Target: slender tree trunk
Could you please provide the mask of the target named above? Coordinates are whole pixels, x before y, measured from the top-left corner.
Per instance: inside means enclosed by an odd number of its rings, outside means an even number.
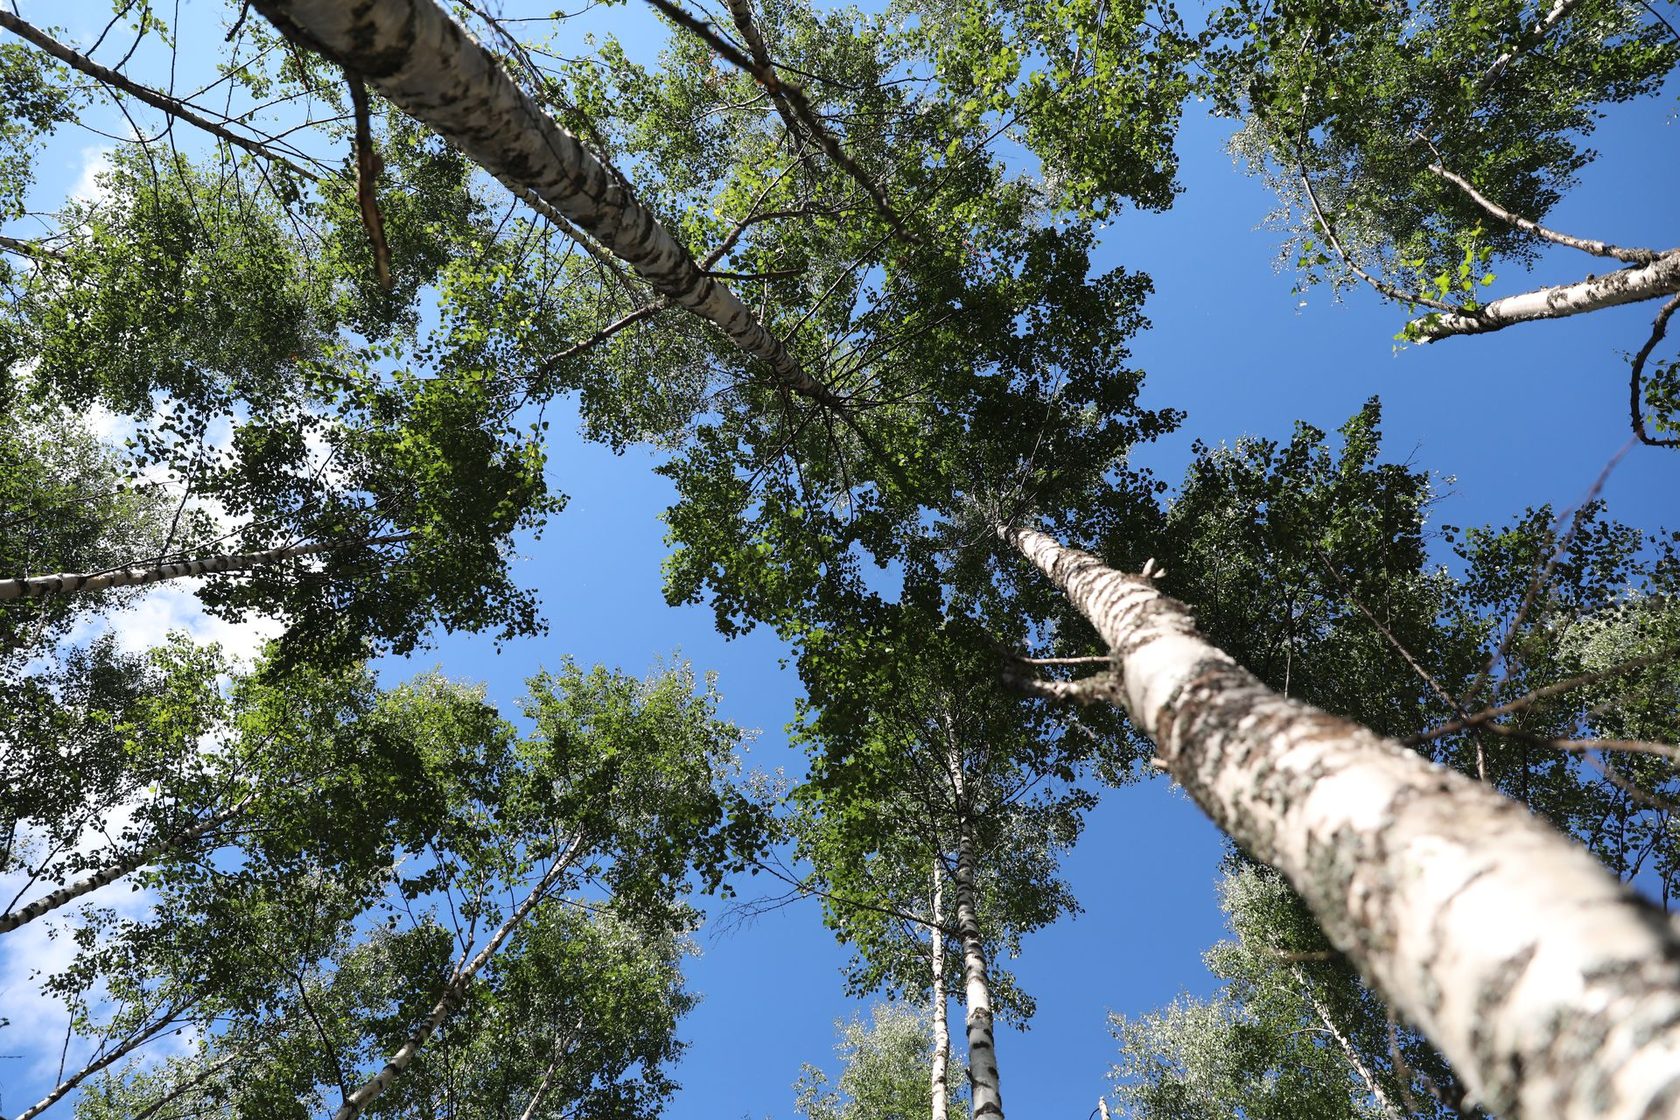
[[[95,1058],[71,1076],[60,1083],[42,1099],[18,1115],[14,1120],[31,1120],[43,1113],[91,1077],[127,1056],[169,1027],[174,1020],[191,1006],[192,1000],[182,1004],[176,1004],[126,1038],[119,1044]]]
[[[556,1037],[553,1056],[532,1093],[532,1097],[520,1115],[519,1120],[533,1120],[544,1100],[561,1063],[570,1052],[583,1028],[584,1022],[580,1019],[567,1035]]]
[[[1658,909],[1624,888],[1584,850],[1496,792],[1348,721],[1277,696],[1197,633],[1188,611],[1144,578],[1120,573],[1040,532],[999,526],[999,534],[1062,589],[1109,645],[1121,682],[1107,689],[1152,740],[1171,773],[1213,820],[1256,857],[1281,871],[1305,900],[1328,935],[1385,997],[1442,1049],[1482,1107],[1509,1120],[1648,1120],[1680,1108],[1680,936]]]
[[[969,831],[966,822],[960,826],[955,882],[958,925],[964,954],[966,1029],[972,1092],[972,1116],[977,1120],[986,1117],[1004,1118],[996,1057],[988,971],[976,910],[975,871]]]
[[[459,1006],[472,979],[495,954],[512,931],[519,926],[570,864],[582,843],[575,839],[565,852],[560,855],[538,883],[476,955],[456,969],[433,1008],[421,1024],[389,1059],[381,1071],[351,1094],[334,1114],[333,1120],[354,1120],[409,1067],[420,1050]]]
[[[220,554],[155,565],[130,567],[94,573],[69,573],[0,580],[0,601],[45,598],[52,596],[145,585],[175,578],[252,570],[293,558],[324,553],[357,546],[366,547],[407,542],[411,536],[402,534],[376,537],[358,541],[322,543],[281,547],[252,553]]]
[[[288,37],[319,51],[378,88],[392,103],[421,120],[523,198],[533,197],[549,204],[633,268],[670,301],[717,325],[740,349],[768,364],[781,386],[828,405],[844,402],[806,372],[786,348],[732,291],[708,275],[636,197],[630,187],[524,93],[494,58],[434,0],[254,0],[254,5]]]
[[[933,860],[931,906],[931,958],[933,1045],[931,1076],[931,1120],[947,1120],[949,1095],[948,1080],[950,1042],[947,1009],[948,997],[945,985],[945,936],[943,930],[943,868],[937,855]]]
[[[1305,974],[1297,967],[1290,970],[1301,992],[1356,1074],[1375,1100],[1383,1114],[1391,1120],[1406,1120],[1406,1115],[1397,1107],[1382,1086],[1372,1070],[1350,1040],[1334,1021],[1327,1008],[1313,990]]]
[[[1492,332],[1520,322],[1567,317],[1609,307],[1659,298],[1680,291],[1680,250],[1670,250],[1648,264],[1622,269],[1571,284],[1543,288],[1497,299],[1473,311],[1432,313],[1412,321],[1408,327],[1418,340],[1426,343],[1453,336]]]
[[[0,934],[8,933],[108,884],[151,862],[171,849],[191,843],[237,815],[244,809],[245,801],[241,801],[182,832],[149,845],[83,879],[50,893],[18,910],[0,915]]]

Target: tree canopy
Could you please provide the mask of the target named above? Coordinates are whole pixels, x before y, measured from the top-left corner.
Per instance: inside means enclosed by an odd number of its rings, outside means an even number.
[[[1438,525],[1443,479],[1384,450],[1378,398],[1332,433],[1302,421],[1289,438],[1200,431],[1176,485],[1144,467],[1191,418],[1136,361],[1156,286],[1103,231],[1179,196],[1181,118],[1199,98],[1239,126],[1232,149],[1270,185],[1300,284],[1365,285],[1405,309],[1398,340],[1418,344],[1660,299],[1643,347],[1601,359],[1628,377],[1630,435],[1660,447],[1678,422],[1665,327],[1680,302],[1680,250],[1616,245],[1547,226],[1594,160],[1593,131],[1618,105],[1667,96],[1680,41],[1663,7],[1636,0],[1231,3],[1196,12],[1109,0],[900,0],[883,8],[645,0],[604,16],[432,0],[256,0],[207,12],[116,0],[109,14],[0,10],[0,775],[0,936],[65,939],[30,987],[69,1023],[56,1074],[15,1117],[399,1115],[652,1117],[676,1093],[686,958],[704,899],[777,878],[790,895],[736,903],[747,916],[807,895],[851,953],[843,988],[897,1002],[843,1030],[843,1075],[806,1074],[798,1106],[807,1116],[1003,1114],[997,1020],[1024,1030],[1036,1003],[1005,959],[1081,907],[1061,869],[1102,801],[1162,770],[1234,839],[1224,896],[1238,940],[1209,957],[1219,994],[1119,1025],[1133,1115],[1643,1115],[1680,1088],[1680,941],[1661,916],[1680,881],[1673,831],[1678,535],[1617,521],[1598,491],[1559,517],[1548,494],[1501,523]],[[590,662],[606,636],[544,614],[545,567],[523,553],[565,529],[565,417],[583,442],[649,459],[668,498],[662,597],[709,615],[719,635],[773,640],[798,691],[792,776],[749,773],[716,685],[676,659],[646,679]],[[480,634],[508,654],[552,629],[566,639],[517,701],[483,662],[462,681],[401,660]],[[269,627],[255,657],[121,621],[160,582],[226,623]],[[1552,247],[1615,261],[1606,274],[1483,300]],[[103,147],[78,186],[48,181],[48,154],[93,135]],[[566,537],[598,572],[628,562],[620,537]],[[949,996],[961,993],[967,1089],[950,1078]],[[1093,987],[1132,961],[1087,961]]]

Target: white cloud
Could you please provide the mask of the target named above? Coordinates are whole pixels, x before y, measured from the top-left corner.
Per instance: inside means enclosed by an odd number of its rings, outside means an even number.
[[[68,645],[82,645],[105,633],[114,634],[119,649],[130,654],[163,644],[170,632],[185,631],[196,643],[216,642],[233,657],[246,663],[253,659],[266,643],[278,637],[284,628],[279,620],[268,616],[253,617],[241,622],[232,622],[207,614],[194,593],[199,580],[189,578],[157,584],[125,607],[93,619],[73,630],[66,640]]]
[[[104,200],[108,191],[99,181],[99,175],[109,168],[114,149],[109,146],[90,146],[82,149],[79,155],[80,165],[77,177],[69,193],[70,200],[92,203]]]

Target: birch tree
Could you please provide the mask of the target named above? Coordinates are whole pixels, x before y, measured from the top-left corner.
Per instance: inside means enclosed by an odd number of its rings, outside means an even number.
[[[1657,383],[1646,390],[1647,362],[1663,336],[1680,283],[1680,259],[1669,245],[1614,244],[1603,230],[1551,229],[1546,217],[1596,155],[1585,145],[1599,118],[1622,102],[1657,95],[1680,56],[1680,36],[1658,8],[1636,3],[1567,2],[1470,6],[1453,3],[1273,9],[1261,4],[1229,4],[1212,22],[1211,89],[1220,110],[1246,122],[1233,147],[1278,191],[1289,240],[1284,256],[1299,268],[1304,281],[1366,286],[1411,312],[1401,336],[1421,344],[1639,302],[1665,300],[1631,371],[1630,417],[1635,433],[1653,443],[1645,418],[1654,409],[1659,432],[1671,425],[1662,366],[1650,369]],[[1485,296],[1499,262],[1519,268],[1553,247],[1601,259],[1579,261],[1583,279],[1513,294]]]
[[[0,537],[0,562],[14,571],[99,567],[158,546],[166,530],[168,511],[165,496],[151,487],[126,485],[123,459],[72,418],[13,398],[0,419],[0,514],[5,531]],[[76,618],[105,603],[94,597],[82,603],[58,602],[0,608],[0,668],[9,673],[14,663],[51,648]]]
[[[1099,744],[1058,725],[1037,702],[1001,693],[975,664],[991,665],[952,633],[959,625],[902,607],[905,616],[876,639],[852,634],[810,639],[802,659],[813,702],[800,735],[813,754],[812,777],[796,794],[802,809],[796,824],[796,854],[810,861],[827,921],[859,954],[849,977],[854,993],[884,989],[920,1004],[930,986],[937,1006],[947,985],[963,992],[972,1113],[1002,1114],[996,1020],[1026,1021],[1033,1003],[995,962],[1020,954],[1024,936],[1078,909],[1057,868],[1058,857],[1074,840],[1093,795],[1081,785]],[[928,864],[935,864],[942,907],[933,937],[941,972],[935,977],[917,915],[929,915]]]
[[[373,1111],[441,1108],[476,1080],[506,1105],[548,1116],[589,1101],[646,1107],[671,1089],[660,1067],[676,1054],[671,1025],[689,1002],[672,979],[693,914],[681,899],[694,885],[713,885],[751,853],[761,826],[754,812],[726,786],[739,731],[713,717],[715,700],[680,669],[645,681],[568,666],[531,682],[531,736],[521,738],[475,691],[431,679],[381,695],[356,734],[331,723],[317,733],[392,750],[391,759],[343,757],[292,798],[265,788],[211,862],[183,845],[139,878],[151,892],[151,913],[136,917],[90,912],[75,916],[78,950],[71,964],[42,981],[45,992],[63,999],[96,1059],[58,1084],[30,1113],[44,1112],[101,1075],[118,1078],[107,1093],[142,1108],[180,1095],[237,1111],[330,1109],[345,1118]],[[205,1039],[200,1052],[167,1078],[131,1061],[162,1036],[190,1026]],[[249,731],[298,714],[276,696],[269,711],[246,696],[238,717]],[[301,766],[310,763],[294,736],[263,745]],[[613,982],[612,966],[634,974]]]
[[[1487,1109],[1505,1115],[1640,1115],[1674,1090],[1676,1040],[1662,1031],[1680,992],[1663,966],[1674,936],[1649,903],[1628,895],[1591,857],[1509,801],[1471,780],[1434,768],[1400,744],[1271,692],[1198,634],[1186,610],[1157,589],[1150,575],[1126,576],[1036,530],[1000,525],[999,536],[1067,594],[1108,644],[1120,683],[1104,686],[1156,746],[1162,761],[1191,796],[1248,852],[1282,871],[1338,946],[1388,999],[1437,1044]]]
[[[1461,1086],[1428,1050],[1419,1051],[1410,1033],[1390,1024],[1370,994],[1339,982],[1343,966],[1281,881],[1267,871],[1251,867],[1229,873],[1220,884],[1221,905],[1235,938],[1211,948],[1204,960],[1221,987],[1209,1000],[1181,997],[1165,1008],[1139,1016],[1111,1015],[1111,1026],[1120,1045],[1120,1060],[1111,1073],[1122,1110],[1142,1120],[1166,1116],[1285,1116],[1371,1120],[1472,1115]]]

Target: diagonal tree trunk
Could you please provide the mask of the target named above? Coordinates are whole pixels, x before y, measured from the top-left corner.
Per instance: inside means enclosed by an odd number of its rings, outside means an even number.
[[[146,585],[175,578],[254,570],[289,559],[360,546],[367,547],[408,542],[411,535],[399,534],[348,542],[318,543],[280,547],[252,553],[221,554],[147,566],[138,566],[91,573],[67,573],[0,580],[0,601],[47,598],[52,596]]]
[[[1300,992],[1340,1050],[1345,1059],[1376,1102],[1382,1114],[1390,1120],[1407,1120],[1405,1113],[1400,1110],[1389,1096],[1372,1070],[1352,1042],[1338,1026],[1301,969],[1295,967],[1290,970]]]
[[[574,840],[552,865],[527,896],[474,956],[456,968],[427,1017],[389,1059],[379,1072],[347,1097],[333,1116],[333,1120],[355,1120],[411,1065],[423,1046],[458,1008],[473,978],[495,954],[506,939],[525,919],[570,865],[583,844],[580,838]]]
[[[239,814],[245,808],[246,800],[241,801],[207,818],[184,831],[151,844],[83,879],[50,893],[18,910],[0,914],[0,934],[8,933],[106,885],[153,861],[171,849],[191,843]]]
[[[177,1018],[193,1006],[194,999],[170,1006],[156,1018],[141,1026],[109,1050],[97,1055],[78,1071],[58,1084],[42,1099],[19,1114],[14,1120],[32,1120],[46,1111],[90,1078],[137,1050],[174,1024]]]
[[[1571,284],[1548,287],[1497,299],[1475,310],[1433,313],[1408,323],[1408,334],[1424,344],[1452,336],[1493,332],[1521,322],[1567,317],[1630,303],[1646,301],[1680,292],[1680,248],[1663,253],[1650,263],[1611,272]]]
[[[1306,901],[1329,936],[1387,999],[1425,1032],[1465,1079],[1481,1107],[1510,1120],[1640,1120],[1673,1114],[1680,1101],[1680,936],[1664,914],[1617,883],[1589,854],[1508,799],[1355,724],[1276,695],[1197,633],[1188,611],[1141,577],[1120,573],[1036,530],[998,526],[999,535],[1056,584],[1108,644],[1121,683],[1105,687],[1151,740],[1174,777],[1215,822],[1255,856],[1281,871]]]
[[[949,1095],[948,1080],[950,1045],[945,968],[945,935],[943,929],[943,889],[944,869],[937,855],[933,861],[930,929],[931,933],[931,955],[933,1043],[931,1074],[931,1107],[930,1120],[947,1120]]]
[[[670,301],[717,325],[737,347],[771,367],[778,385],[824,404],[839,406],[843,401],[805,371],[785,347],[732,291],[708,275],[636,197],[628,185],[522,91],[493,56],[433,0],[254,0],[254,5],[288,37],[319,51],[378,88],[392,103],[421,120],[523,198],[535,198],[552,206],[633,268]]]

